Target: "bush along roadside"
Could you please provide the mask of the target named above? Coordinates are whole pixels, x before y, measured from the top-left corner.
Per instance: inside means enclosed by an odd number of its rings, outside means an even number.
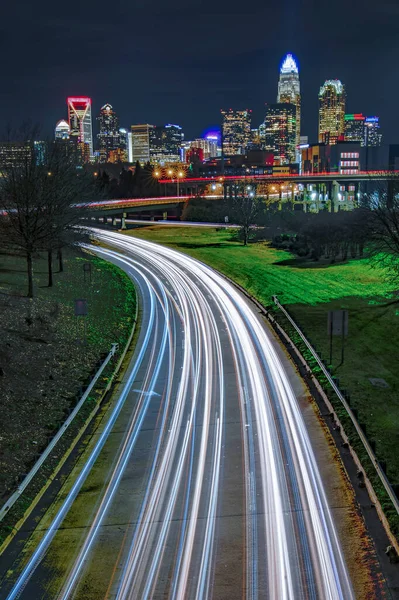
[[[298,333],[282,312],[274,305],[267,306],[267,311],[286,334],[295,346],[305,361],[327,397],[339,420],[350,445],[356,454],[372,487],[384,513],[393,536],[399,541],[399,517],[386,491],[379,478],[356,430],[347,412],[312,354]],[[375,453],[376,447],[374,440],[367,439]],[[350,406],[350,395],[346,392],[342,393]],[[330,372],[336,385],[339,386],[339,380]],[[367,435],[364,425],[360,424],[364,433]],[[306,336],[306,331],[305,332],[298,322],[297,324]],[[352,409],[356,416],[356,409]],[[385,469],[381,461],[381,466]]]
[[[92,261],[96,269],[109,270],[117,279],[121,294],[118,310],[120,317],[120,323],[114,341],[118,346],[114,356],[106,366],[93,389],[70,425],[22,494],[6,514],[0,523],[0,555],[30,512],[31,508],[36,504],[77,445],[83,434],[90,425],[93,418],[103,402],[107,392],[116,373],[116,369],[131,343],[137,319],[137,302],[135,288],[131,279],[120,269],[114,265],[93,256]],[[106,357],[108,353],[103,351],[99,356],[90,373],[81,383],[79,391],[72,399],[65,416],[65,421],[78,402]],[[93,328],[88,334],[87,342],[93,346],[103,349],[108,340],[101,338],[101,329]],[[79,456],[84,451],[84,444],[81,444],[73,458],[68,464],[67,472],[63,474],[63,478],[71,471]],[[48,438],[48,443],[63,425],[63,421],[56,424],[52,435]],[[45,448],[38,448],[37,459]],[[19,484],[24,479],[25,475],[20,475]]]

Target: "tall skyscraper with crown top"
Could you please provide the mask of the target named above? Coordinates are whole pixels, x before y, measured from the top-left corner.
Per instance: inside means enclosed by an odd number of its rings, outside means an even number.
[[[299,71],[297,63],[292,54],[287,54],[282,63],[280,70],[280,76],[278,86],[277,102],[281,104],[284,103],[289,103],[295,105],[296,109],[296,123],[295,142],[296,146],[300,146],[301,112],[301,99],[300,90]]]

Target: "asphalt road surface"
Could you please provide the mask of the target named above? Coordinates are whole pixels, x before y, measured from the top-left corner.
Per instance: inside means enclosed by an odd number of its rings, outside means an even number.
[[[121,234],[97,230],[98,236],[116,250],[96,250],[100,255],[121,266],[135,279],[141,300],[141,328],[135,354],[110,410],[75,471],[73,482],[66,485],[53,512],[34,535],[22,571],[7,592],[6,599],[111,599],[248,600],[262,599],[285,600],[351,600],[354,595],[316,462],[298,403],[266,327],[252,307],[239,292],[211,268],[172,250]]]

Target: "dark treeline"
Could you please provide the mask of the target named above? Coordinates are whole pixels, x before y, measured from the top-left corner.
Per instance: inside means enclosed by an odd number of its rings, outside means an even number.
[[[359,208],[352,211],[343,211],[335,213],[324,211],[314,214],[310,213],[294,212],[289,214],[279,213],[269,214],[269,224],[265,231],[265,236],[270,238],[274,247],[288,250],[300,257],[308,258],[317,261],[322,258],[328,259],[333,263],[340,260],[344,261],[349,258],[362,257],[367,242],[371,236],[371,224],[369,211],[363,208]]]
[[[262,199],[256,198],[250,199],[244,195],[233,199],[221,201],[198,199],[192,199],[186,204],[182,214],[182,220],[198,222],[224,223],[227,216],[229,222],[239,225],[242,232],[241,238],[245,244],[252,240],[257,241],[266,240],[271,242],[274,247],[287,250],[298,256],[315,260],[326,258],[334,262],[363,255],[367,240],[371,238],[370,218],[369,211],[363,208],[352,211],[332,213],[325,211],[316,214],[299,211],[280,210],[275,206],[267,206]]]
[[[239,189],[235,197],[223,200],[207,200],[195,197],[186,204],[182,214],[182,220],[222,223],[227,220],[239,226],[238,238],[246,244],[251,241],[267,241],[277,248],[284,249],[305,260],[318,261],[322,259],[333,263],[359,257],[367,256],[387,268],[387,273],[396,279],[399,277],[399,180],[396,176],[390,182],[391,194],[383,187],[363,196],[361,206],[351,211],[330,212],[326,210],[316,213],[294,210],[292,204],[286,203],[280,211],[277,203],[267,203],[264,198],[257,197],[247,191],[251,186]]]
[[[137,161],[134,171],[127,169],[122,169],[119,175],[119,179],[111,178],[106,171],[99,171],[97,178],[97,185],[102,197],[109,199],[147,197],[159,196],[161,192],[160,185],[153,174],[154,170],[153,166],[148,163],[142,167]]]

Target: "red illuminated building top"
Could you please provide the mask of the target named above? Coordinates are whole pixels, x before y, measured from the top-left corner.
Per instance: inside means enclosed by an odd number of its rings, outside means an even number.
[[[76,104],[83,104],[87,105],[88,103],[90,106],[91,102],[91,98],[89,97],[68,97],[67,99],[67,103]]]

